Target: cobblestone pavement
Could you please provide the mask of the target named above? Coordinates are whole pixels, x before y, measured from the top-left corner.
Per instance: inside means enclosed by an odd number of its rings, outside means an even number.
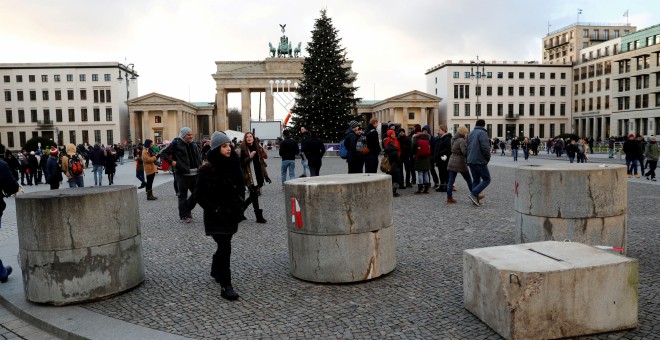
[[[140,325],[194,338],[245,337],[281,338],[451,338],[455,339],[500,338],[495,332],[463,308],[462,279],[462,251],[466,249],[511,244],[513,239],[513,162],[495,157],[491,169],[494,181],[486,191],[485,206],[473,208],[466,196],[466,187],[462,180],[458,182],[457,205],[447,207],[444,194],[412,195],[413,189],[403,190],[401,197],[394,200],[394,221],[397,239],[397,269],[388,275],[368,282],[349,284],[315,284],[299,280],[289,275],[283,196],[280,183],[280,160],[272,152],[268,162],[273,185],[266,185],[260,198],[268,223],[264,225],[254,224],[254,216],[250,209],[233,242],[232,269],[234,285],[242,296],[238,302],[227,302],[220,297],[220,288],[209,275],[210,261],[216,243],[204,235],[201,208],[194,209],[194,223],[190,225],[179,224],[172,187],[165,185],[156,189],[159,200],[154,203],[141,200],[142,225],[146,280],[140,287],[115,298],[83,305],[90,310]],[[657,228],[657,214],[652,207],[657,205],[660,187],[637,180],[629,182],[629,256],[640,259],[639,306],[640,327],[635,330],[598,336],[594,338],[660,338],[660,289],[658,285],[660,233]],[[327,158],[321,170],[322,174],[345,173],[345,162],[337,158]],[[296,173],[302,172],[298,161]],[[531,162],[546,162],[535,159]]]
[[[456,205],[446,206],[444,193],[413,195],[414,189],[401,190],[402,196],[394,199],[397,267],[392,273],[367,282],[348,284],[317,284],[298,280],[289,274],[283,195],[280,182],[280,161],[272,150],[267,162],[273,184],[265,186],[260,201],[268,224],[256,224],[251,208],[246,213],[248,220],[242,223],[233,241],[232,268],[233,282],[241,297],[240,301],[228,302],[220,297],[220,286],[209,276],[211,256],[215,250],[215,242],[204,234],[201,207],[193,211],[194,222],[189,225],[179,224],[175,196],[170,184],[154,188],[158,201],[146,201],[144,193],[139,193],[146,278],[142,285],[122,295],[102,301],[81,305],[92,311],[139,325],[193,338],[337,338],[500,339],[499,335],[463,308],[462,271],[462,251],[466,249],[513,244],[513,195],[514,167],[526,162],[513,163],[509,157],[493,157],[490,169],[493,181],[485,192],[484,206],[474,208],[467,197],[467,189],[462,179],[457,179]],[[647,339],[660,338],[660,288],[658,281],[660,270],[660,235],[657,210],[660,185],[633,178],[629,183],[628,256],[639,259],[639,327],[633,330],[588,337],[595,339]],[[326,158],[320,174],[345,173],[346,163],[338,158]],[[544,164],[557,159],[531,158],[528,164]],[[299,160],[296,165],[298,175],[301,169]]]

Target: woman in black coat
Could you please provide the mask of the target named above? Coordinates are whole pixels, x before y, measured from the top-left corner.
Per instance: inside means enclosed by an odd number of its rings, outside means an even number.
[[[199,168],[195,194],[197,201],[204,211],[204,223],[206,235],[212,236],[217,245],[217,250],[213,256],[211,268],[211,276],[222,286],[221,297],[230,300],[235,300],[240,297],[232,288],[230,267],[231,245],[232,235],[237,232],[239,222],[243,220],[244,186],[243,173],[237,153],[232,150],[230,140],[224,133],[215,131],[211,139],[211,148],[207,155],[207,161]]]
[[[324,142],[318,137],[318,133],[315,130],[311,132],[311,137],[306,139],[302,143],[302,150],[305,155],[307,159],[310,170],[310,177],[319,176],[320,169],[322,164],[322,158],[325,152]]]

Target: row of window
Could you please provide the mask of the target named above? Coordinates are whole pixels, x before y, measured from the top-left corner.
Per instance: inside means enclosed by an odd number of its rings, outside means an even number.
[[[50,109],[45,107],[42,111],[42,120],[40,121],[37,109],[30,109],[30,123],[52,124],[53,123]],[[70,108],[67,110],[68,122],[84,122],[88,121],[88,108],[80,108],[80,115],[78,121],[76,118],[76,113],[74,108]],[[5,123],[10,124],[14,123],[14,111],[11,109],[5,109]],[[17,123],[26,123],[26,114],[24,109],[17,109]],[[55,122],[63,122],[63,109],[59,108],[55,108]],[[93,121],[97,122],[101,121],[101,108],[93,108]],[[105,108],[105,121],[109,122],[113,120],[113,114],[111,106],[110,107]]]
[[[579,90],[581,84],[581,94],[585,94],[587,89],[586,82],[585,83],[577,84],[574,85],[574,95],[578,95]],[[595,82],[596,86],[595,87],[596,92],[600,92],[601,91],[603,82],[600,79]],[[594,91],[594,81],[589,81],[588,86],[589,84],[588,89],[589,93],[593,93]],[[610,88],[610,79],[606,78],[604,84],[605,84],[604,88],[607,92]]]
[[[587,66],[583,66],[579,68],[574,68],[574,76],[573,80],[575,81],[584,80],[588,78],[599,77],[597,76],[607,75],[611,74],[611,61],[605,61],[605,62]]]
[[[482,75],[480,71],[475,73],[476,78],[493,78],[492,72],[486,72]],[[528,72],[529,79],[536,79],[536,72]],[[464,73],[464,78],[471,78],[473,75],[469,70]],[[497,79],[504,79],[504,72],[497,72]],[[525,79],[525,72],[518,72],[518,79]],[[539,72],[539,79],[546,79],[546,72]],[[509,79],[514,79],[515,72],[508,72],[507,77]],[[556,79],[556,72],[550,72],[549,75],[550,79]],[[460,78],[460,72],[456,71],[453,74],[453,78]],[[560,75],[560,79],[566,79],[566,73],[561,71]],[[436,78],[436,84],[437,82],[437,76]]]
[[[82,82],[86,81],[88,75],[84,74],[78,74],[78,80]],[[23,75],[15,75],[15,83],[23,83]],[[67,82],[73,82],[74,78],[74,74],[68,74],[65,76]],[[3,78],[4,83],[11,83],[11,75],[4,75]],[[36,75],[28,75],[28,82],[32,83],[36,82]],[[41,75],[41,82],[45,83],[49,82],[49,75]],[[111,74],[103,74],[103,80],[107,82],[111,81]],[[99,81],[99,74],[91,74],[91,81]],[[61,76],[59,75],[53,75],[53,82],[61,82]]]
[[[637,71],[650,68],[653,61],[654,67],[660,67],[660,54],[656,53],[652,60],[650,55],[646,55],[635,57],[635,65]],[[618,73],[620,74],[627,73],[631,72],[631,59],[626,59],[618,62],[619,69]]]
[[[573,109],[575,113],[589,111],[593,111],[595,106],[596,111],[601,109],[601,97],[594,98],[588,98],[588,108],[586,104],[587,100],[583,98],[580,101],[576,99],[574,102],[574,107]],[[603,104],[605,110],[610,109],[610,95],[604,97]],[[578,106],[578,103],[581,103],[581,106]]]
[[[64,143],[63,139],[64,131],[59,131],[59,135],[57,137],[59,142],[63,144],[72,144],[77,145],[76,131],[68,131],[69,140],[68,143]],[[11,132],[7,132],[7,148],[16,148],[15,133],[10,131]],[[106,141],[105,145],[114,145],[114,130],[106,130]],[[27,139],[27,135],[25,131],[20,131],[18,145],[22,148],[26,143]],[[103,144],[101,140],[102,130],[93,130],[94,138],[94,143]],[[89,142],[89,130],[82,130],[82,139],[81,143],[94,144]],[[32,131],[31,138],[39,137],[39,131]],[[1,138],[0,143],[2,143]]]
[[[470,99],[470,84],[454,84],[454,99]],[[507,96],[515,96],[515,86],[507,86]],[[528,92],[529,96],[536,96],[536,86],[529,86]],[[482,86],[475,86],[475,96],[482,96]],[[486,86],[486,96],[493,96],[493,86]],[[497,86],[497,96],[504,96],[504,86]],[[519,86],[517,96],[525,96],[525,86]],[[539,86],[539,96],[546,96],[546,86]],[[549,86],[549,96],[556,96],[556,86]],[[559,96],[566,96],[566,86],[561,86]]]
[[[549,127],[549,133],[548,138],[556,136],[555,131],[556,124],[553,123],[547,124],[538,124],[539,130],[537,135],[536,132],[536,128],[537,124],[530,123],[527,130],[525,132],[525,124],[496,124],[497,134],[493,137],[493,124],[487,124],[486,128],[489,138],[500,137],[509,138],[515,136],[526,136],[532,138],[537,137],[541,139],[546,138],[545,134],[546,128],[545,130],[546,125]],[[566,123],[559,123],[559,133],[563,135],[566,131]],[[454,132],[456,132],[460,126],[460,124],[454,124],[453,127]],[[464,124],[466,128],[470,131],[470,124]]]
[[[649,108],[649,94],[641,94],[639,95],[635,95],[634,100],[635,98],[635,105],[633,109],[644,109]],[[627,96],[623,97],[619,97],[615,99],[617,99],[617,110],[627,110],[631,109],[630,105],[631,97]],[[660,93],[655,93],[655,108],[660,107]]]
[[[506,113],[507,117],[512,118],[516,115],[519,116],[523,116],[527,113],[530,116],[535,116],[537,113],[537,103],[527,103],[527,111],[525,111],[525,103],[518,103],[518,112],[515,112],[515,104],[510,102],[507,106],[507,111]],[[548,108],[547,112],[549,116],[556,116],[556,109],[557,105],[554,103],[550,103],[546,106],[546,103],[538,103],[538,116],[546,116],[546,107]],[[495,107],[497,116],[505,116],[504,103],[498,103]],[[492,103],[485,103],[486,109],[485,116],[491,116],[495,115],[493,109],[494,107]],[[453,108],[453,116],[457,117],[461,115],[461,103],[454,103]],[[472,103],[464,103],[463,108],[464,106],[463,116],[471,116],[471,111]],[[559,103],[559,116],[566,116],[566,103]],[[483,115],[482,108],[482,103],[475,104],[475,111],[476,115],[481,116]]]
[[[93,97],[94,103],[111,103],[111,89],[93,89]],[[41,90],[41,100],[46,101],[50,100],[50,90]],[[4,98],[5,102],[12,102],[12,94],[11,90],[4,90]],[[16,100],[20,102],[25,100],[23,90],[16,90]],[[29,90],[28,92],[30,101],[37,101],[37,90]],[[74,95],[74,90],[69,88],[66,92],[66,98],[70,101],[75,100]],[[79,89],[79,100],[87,100],[87,89]],[[62,100],[62,90],[56,89],[58,90],[54,90],[54,100],[58,101]]]

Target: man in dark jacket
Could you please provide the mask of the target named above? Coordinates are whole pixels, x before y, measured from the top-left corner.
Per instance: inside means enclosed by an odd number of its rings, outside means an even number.
[[[379,162],[378,158],[381,152],[380,141],[378,134],[378,130],[379,122],[377,118],[371,118],[367,127],[364,133],[366,137],[367,141],[367,146],[369,150],[368,154],[365,157],[365,173],[377,173]]]
[[[29,172],[28,177],[28,185],[32,186],[33,181],[36,186],[38,184],[37,177],[37,172],[39,167],[39,163],[38,159],[37,159],[34,151],[31,151],[29,156],[28,159],[28,168]]]
[[[279,154],[282,158],[281,171],[281,180],[283,186],[286,179],[287,169],[289,174],[289,179],[292,180],[296,178],[295,169],[295,158],[299,153],[299,149],[298,145],[295,140],[290,137],[290,132],[285,129],[284,134],[285,139],[280,143]]]
[[[479,199],[479,195],[490,183],[491,179],[488,168],[488,164],[490,160],[490,144],[487,131],[485,129],[485,120],[479,119],[476,123],[475,129],[470,134],[468,138],[467,155],[467,162],[470,169],[473,181],[472,189],[469,195],[469,198],[475,206],[480,206]]]
[[[174,141],[165,149],[161,151],[161,159],[167,162],[173,167],[176,174],[176,183],[178,190],[178,207],[180,220],[185,223],[192,223],[192,218],[191,212],[197,204],[193,190],[196,184],[198,167],[202,165],[202,158],[197,143],[193,143],[193,135],[192,131],[189,127],[185,127],[180,130],[179,138]],[[192,191],[189,198],[188,195],[188,190]]]
[[[350,129],[347,131],[347,135],[344,141],[345,145],[348,150],[348,155],[347,159],[348,167],[348,173],[363,173],[364,161],[364,157],[361,152],[356,152],[356,146],[359,138],[362,134],[362,130],[360,124],[356,121],[351,121],[349,125],[350,125]]]
[[[97,142],[89,154],[89,160],[91,160],[93,169],[92,171],[93,173],[95,185],[100,186],[102,185],[104,165],[105,163],[105,154],[103,150]]]
[[[398,130],[398,135],[397,139],[399,142],[401,150],[400,161],[403,169],[405,169],[406,174],[405,177],[405,188],[412,188],[411,177],[413,183],[416,181],[414,172],[412,168],[411,157],[411,152],[412,142],[409,136],[406,135],[406,131],[403,127]],[[402,176],[403,178],[403,171],[402,169]]]
[[[624,142],[622,149],[626,156],[627,175],[629,179],[633,175],[638,178],[640,177],[638,173],[637,166],[638,161],[641,156],[641,151],[639,146],[639,142],[635,138],[635,134],[629,134],[629,139]]]
[[[448,133],[446,124],[439,127],[440,136],[437,143],[435,153],[435,158],[439,171],[440,186],[435,190],[438,192],[445,192],[452,189],[447,187],[449,176],[447,168],[451,154],[452,133]]]
[[[11,195],[15,193],[19,190],[19,186],[17,181],[12,174],[10,169],[8,165],[4,161],[0,161],[0,187],[2,191],[2,195],[0,195],[0,219],[6,206],[4,201],[4,197]],[[0,258],[0,283],[4,283],[7,282],[9,276],[12,272],[12,266],[4,266]]]
[[[517,137],[515,135],[511,141],[511,145],[513,160],[516,161],[517,161],[518,154],[518,150],[520,145],[520,143]]]

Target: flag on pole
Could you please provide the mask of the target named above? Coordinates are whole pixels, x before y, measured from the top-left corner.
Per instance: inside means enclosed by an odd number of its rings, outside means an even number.
[[[628,17],[628,10],[626,10],[623,15],[624,17]]]

